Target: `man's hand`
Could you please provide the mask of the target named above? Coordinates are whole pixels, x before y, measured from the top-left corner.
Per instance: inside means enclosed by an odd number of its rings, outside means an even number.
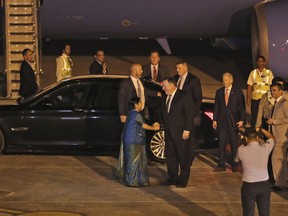
[[[162,97],[162,96],[161,92],[157,92],[157,97]]]
[[[215,130],[217,127],[217,121],[213,121],[213,124],[212,125]]]
[[[185,140],[189,139],[189,135],[190,133],[191,132],[187,131],[184,130],[182,135],[182,139]]]
[[[103,70],[104,71],[108,70],[107,69],[107,64],[105,62],[102,64]]]
[[[125,115],[121,115],[120,118],[121,122],[123,123],[127,122],[126,121],[127,116]]]
[[[242,121],[240,121],[236,123],[237,127],[239,128],[243,126],[244,122]]]
[[[160,124],[157,122],[155,122],[152,126],[154,130],[159,130],[160,128]]]
[[[272,118],[268,118],[268,120],[266,122],[267,124],[272,125],[274,124],[274,119]]]

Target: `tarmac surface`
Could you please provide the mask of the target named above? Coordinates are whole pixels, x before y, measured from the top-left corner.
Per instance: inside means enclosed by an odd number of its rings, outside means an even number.
[[[33,155],[19,155],[13,154],[0,156],[0,171],[1,175],[0,194],[0,216],[87,216],[104,216],[157,215],[204,215],[224,215],[242,215],[240,194],[241,182],[241,173],[233,173],[227,164],[227,171],[218,173],[212,171],[217,165],[217,159],[213,151],[199,151],[191,169],[191,174],[188,186],[184,188],[161,186],[167,177],[165,164],[153,163],[153,167],[149,165],[150,185],[146,187],[136,188],[127,187],[118,182],[114,175],[117,164],[117,156],[107,156]],[[288,214],[288,192],[271,193],[271,215],[283,216]]]

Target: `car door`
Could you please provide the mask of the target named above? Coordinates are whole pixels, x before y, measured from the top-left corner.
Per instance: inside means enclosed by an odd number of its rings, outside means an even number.
[[[49,93],[42,98],[31,105],[23,112],[23,126],[28,129],[23,132],[22,141],[22,145],[85,145],[85,119],[88,96],[90,89],[90,85],[86,83],[75,83],[73,84],[67,85]]]
[[[93,91],[93,98],[91,101],[90,107],[87,112],[86,123],[86,137],[88,145],[119,145],[121,136],[122,128],[118,112],[118,100],[117,102],[119,84],[121,80],[119,79],[107,79],[99,79],[99,80],[93,84],[92,93]]]

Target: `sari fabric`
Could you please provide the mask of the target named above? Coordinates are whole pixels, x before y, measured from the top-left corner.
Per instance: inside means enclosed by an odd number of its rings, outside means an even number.
[[[117,169],[117,174],[120,179],[120,181],[128,186],[135,187],[140,186],[144,186],[149,184],[149,180],[147,163],[145,130],[141,127],[144,122],[143,118],[140,113],[139,113],[134,110],[130,110],[122,133],[121,143],[119,157],[119,161]]]

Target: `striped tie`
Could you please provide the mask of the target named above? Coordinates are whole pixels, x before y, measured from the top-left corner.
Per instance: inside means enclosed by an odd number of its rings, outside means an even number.
[[[137,95],[141,100],[141,88],[139,79],[137,79]]]

